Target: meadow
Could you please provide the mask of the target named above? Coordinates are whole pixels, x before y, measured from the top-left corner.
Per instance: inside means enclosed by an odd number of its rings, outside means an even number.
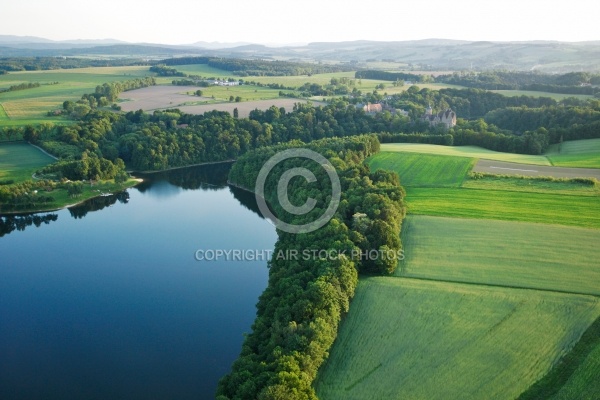
[[[491,219],[564,225],[600,229],[600,202],[596,196],[581,196],[523,192],[499,190],[486,190],[459,188],[415,188],[407,190],[408,209],[411,214],[455,217],[460,218]]]
[[[542,156],[498,152],[474,146],[448,146],[410,143],[385,143],[381,145],[381,151],[390,152],[411,152],[423,154],[446,155],[451,156],[468,157],[526,164],[541,165],[551,165],[547,158]]]
[[[434,280],[548,290],[583,294],[600,295],[600,269],[594,254],[600,239],[600,230],[530,223],[410,215],[404,220],[402,235],[405,259],[401,261],[395,274],[399,276]]]
[[[512,191],[536,193],[557,194],[585,196],[600,196],[600,184],[591,185],[579,182],[575,180],[547,180],[543,178],[523,177],[515,177],[503,175],[486,175],[476,179],[468,178],[464,180],[461,186],[462,188],[486,190],[493,190]]]
[[[593,99],[592,95],[563,94],[559,93],[544,92],[538,91],[514,90],[490,90],[493,92],[509,97],[519,96],[542,97],[548,97],[558,101],[562,100],[566,98],[576,98],[582,100]]]
[[[372,171],[379,169],[391,170],[397,173],[401,178],[401,184],[406,187],[413,186],[427,187],[431,186],[444,187],[459,187],[473,166],[475,161],[473,158],[446,156],[441,156],[404,152],[402,153],[382,151],[368,159],[367,162]]]
[[[600,139],[586,139],[588,140],[567,141],[560,144],[552,145],[545,154],[552,164],[556,166],[588,168],[600,168]]]
[[[38,71],[14,72],[5,75],[0,75],[0,88],[27,82],[36,82],[41,84],[36,88],[0,93],[0,101],[9,120],[0,117],[0,126],[18,126],[30,124],[37,124],[43,122],[64,122],[61,118],[47,117],[47,112],[56,109],[62,108],[62,103],[66,100],[76,101],[80,99],[83,94],[93,92],[96,86],[109,82],[127,80],[152,75],[147,67],[100,67],[90,68]]]
[[[11,143],[0,143],[0,181],[14,180],[15,183],[30,180],[34,172],[42,167],[54,162],[55,160],[38,149],[30,145],[23,142],[13,142]]]
[[[545,292],[532,290],[508,289],[390,277],[361,278],[349,313],[343,322],[329,358],[321,370],[315,386],[319,398],[334,400],[411,398],[409,399],[514,399],[548,371],[556,360],[569,350],[600,313],[600,304],[596,297]]]

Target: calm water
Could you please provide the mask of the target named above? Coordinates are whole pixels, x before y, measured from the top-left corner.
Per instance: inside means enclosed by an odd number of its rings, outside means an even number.
[[[219,377],[227,373],[240,350],[244,332],[248,332],[254,319],[257,299],[266,286],[268,272],[265,261],[196,261],[196,250],[223,249],[272,249],[276,239],[275,229],[257,214],[253,196],[224,186],[228,165],[193,168],[148,176],[150,180],[124,194],[96,199],[83,206],[34,217],[1,219],[0,236],[0,399],[213,399]]]

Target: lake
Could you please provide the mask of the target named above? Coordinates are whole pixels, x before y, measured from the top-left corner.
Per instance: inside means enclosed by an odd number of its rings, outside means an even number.
[[[249,331],[255,316],[255,305],[268,280],[267,257],[277,239],[275,228],[260,216],[252,194],[225,185],[229,164],[220,164],[144,175],[145,182],[121,194],[97,198],[70,209],[28,216],[0,218],[0,322],[0,399],[213,399],[219,378],[227,373],[240,352],[244,333]],[[235,261],[215,255],[217,250],[245,250],[243,259]]]

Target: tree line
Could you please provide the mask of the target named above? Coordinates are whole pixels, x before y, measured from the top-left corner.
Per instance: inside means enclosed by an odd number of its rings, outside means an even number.
[[[371,172],[363,162],[365,158],[379,150],[378,140],[373,135],[348,138],[323,139],[307,144],[297,142],[259,149],[242,156],[233,166],[228,179],[237,185],[253,189],[258,174],[266,160],[281,150],[304,146],[326,156],[336,169],[342,186],[342,195],[339,208],[331,220],[323,227],[310,233],[292,234],[278,230],[278,237],[273,256],[269,263],[269,285],[259,299],[256,319],[243,344],[241,354],[233,365],[231,372],[220,381],[217,394],[219,400],[232,399],[316,399],[312,384],[335,339],[341,319],[348,311],[358,280],[358,272],[388,274],[396,267],[400,248],[400,226],[405,213],[404,192],[395,173],[383,171]],[[301,159],[288,159],[275,167],[267,180],[265,193],[276,214],[292,224],[303,224],[314,220],[316,215],[322,213],[331,195],[331,186],[321,165]],[[317,182],[306,185],[302,179],[290,181],[290,202],[301,204],[310,196],[318,201],[313,213],[300,216],[287,216],[275,197],[277,180],[286,170],[301,166],[310,169],[317,177]],[[332,257],[278,257],[277,254],[310,254],[310,251],[339,255]],[[379,257],[362,257],[370,249],[386,256]]]
[[[572,72],[564,74],[547,74],[533,71],[529,72],[509,71],[492,71],[474,72],[470,71],[468,72],[455,72],[451,74],[437,76],[434,81],[445,83],[490,90],[523,90],[542,91],[554,93],[575,94],[585,94],[592,95],[600,92],[600,74],[595,74],[587,72]]]
[[[5,92],[24,90],[38,87],[41,85],[37,82],[30,82],[26,83],[23,83],[15,85],[12,85],[6,89],[0,89],[0,93]]]
[[[12,72],[63,69],[84,68],[88,67],[129,66],[147,65],[146,61],[131,59],[100,59],[61,57],[5,57],[0,59],[0,75],[6,73]]]

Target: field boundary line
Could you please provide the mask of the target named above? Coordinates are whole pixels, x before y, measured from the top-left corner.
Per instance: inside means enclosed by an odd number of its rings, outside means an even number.
[[[40,147],[36,145],[32,144],[28,142],[25,142],[41,151],[43,153],[56,160],[60,160],[57,157],[49,153]]]
[[[556,293],[560,294],[577,295],[590,296],[600,298],[600,294],[587,293],[581,292],[574,292],[565,290],[555,289],[538,288],[525,286],[508,285],[489,283],[472,282],[456,280],[438,279],[424,277],[410,276],[402,276],[390,275],[389,278],[404,279],[411,279],[423,281],[468,285],[475,286],[487,287],[502,288],[520,290],[532,290],[536,291]]]
[[[11,119],[7,112],[2,103],[0,103],[0,120],[2,120],[4,118],[1,116],[5,115],[7,120],[11,120]]]

